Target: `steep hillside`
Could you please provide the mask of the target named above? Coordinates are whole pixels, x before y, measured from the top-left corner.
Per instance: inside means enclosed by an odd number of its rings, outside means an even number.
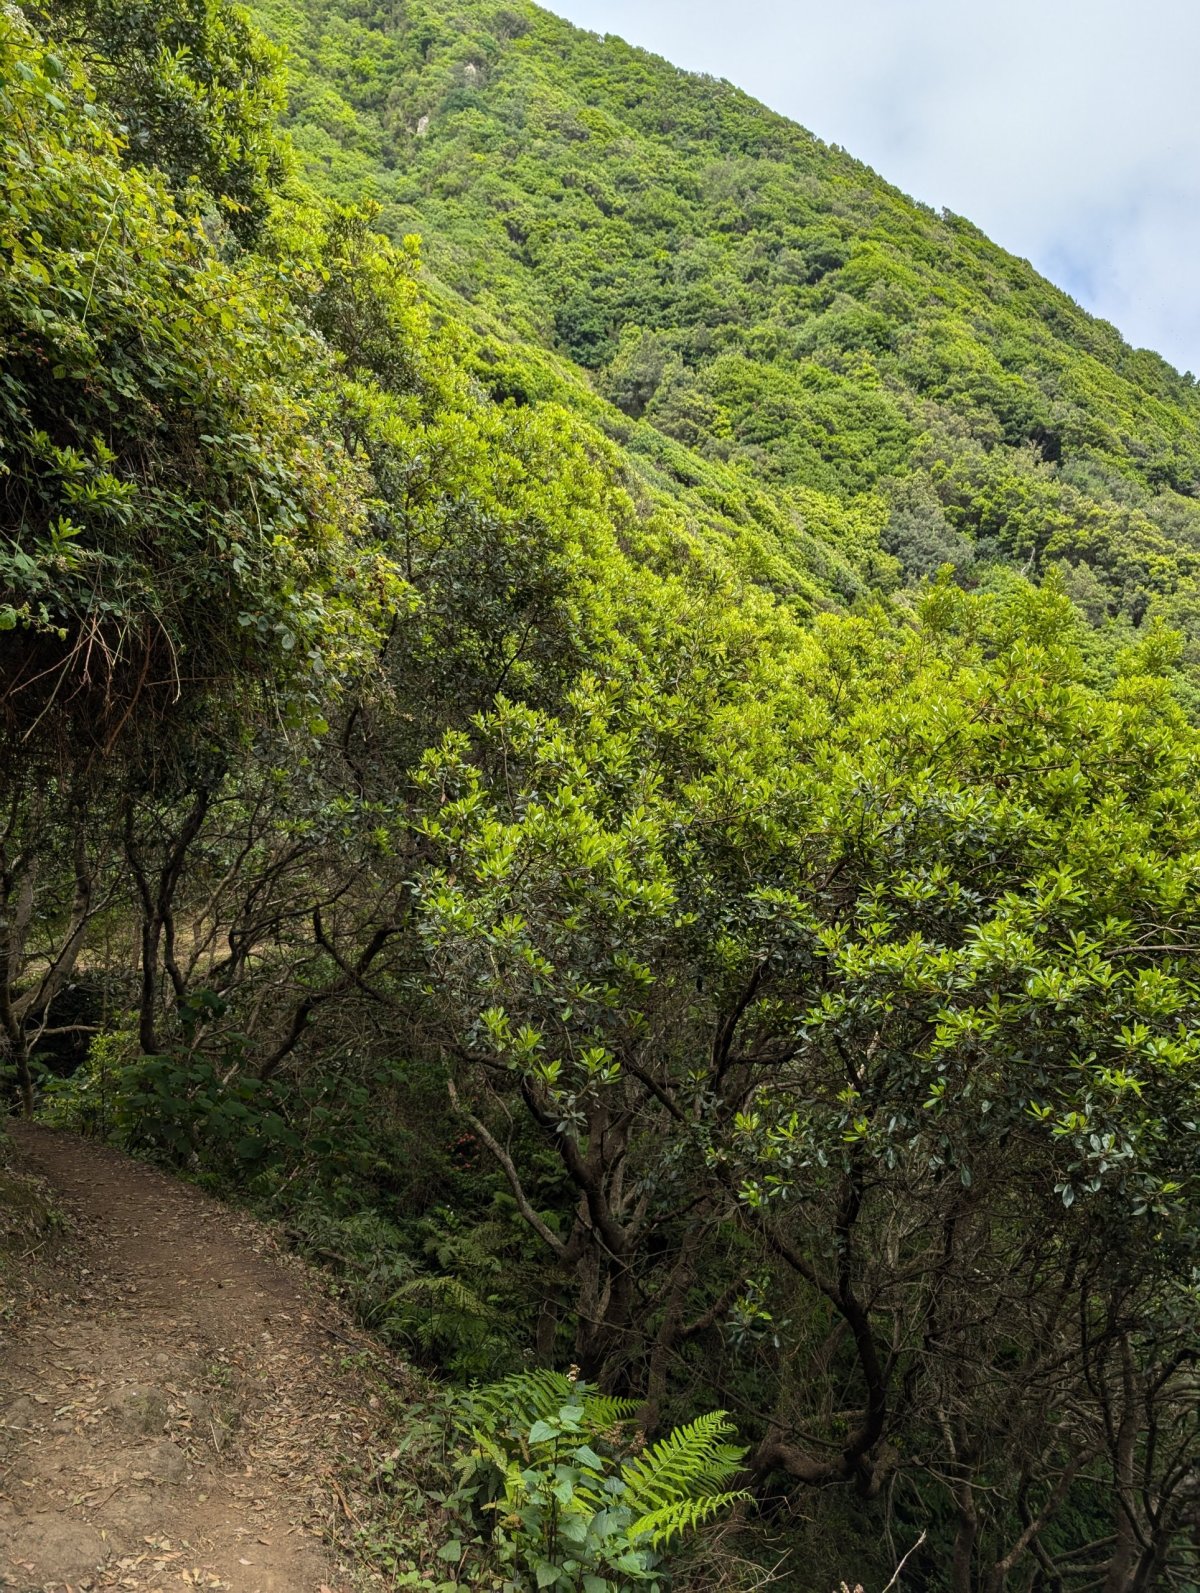
[[[423,0],[384,5],[338,0],[261,0],[257,14],[291,52],[290,125],[309,177],[330,193],[378,200],[381,225],[395,236],[419,232],[430,268],[492,336],[478,364],[494,393],[522,397],[566,392],[642,461],[691,486],[705,471],[667,446],[671,440],[761,486],[786,516],[847,552],[868,585],[914,579],[950,560],[964,572],[999,557],[1032,571],[1060,561],[1069,589],[1091,619],[1139,625],[1155,614],[1200,635],[1200,393],[1155,354],[1136,350],[964,220],[911,202],[861,164],[720,81],[688,75],[615,39],[586,34],[530,4]],[[569,370],[504,357],[504,337],[556,353],[625,413],[604,417]],[[865,561],[861,545],[878,537],[900,570]]]
[[[360,1321],[451,1389],[434,1529],[416,1534],[410,1439],[369,1476],[401,1519],[376,1547],[396,1586],[607,1592],[898,1585],[920,1593],[1195,1588],[1200,1408],[1194,1370],[1200,1182],[1200,688],[1196,669],[1197,393],[954,218],[938,218],[743,96],[518,5],[267,3],[262,17],[291,50],[291,142],[282,130],[281,56],[229,0],[36,0],[0,10],[0,1081],[11,1108],[114,1143],[267,1213],[330,1269]],[[89,1309],[70,1353],[102,1355],[108,1322]]]

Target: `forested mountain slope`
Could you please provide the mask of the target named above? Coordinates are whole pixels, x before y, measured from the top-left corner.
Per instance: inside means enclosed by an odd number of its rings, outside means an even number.
[[[392,1554],[406,1585],[580,1589],[757,1587],[773,1565],[794,1593],[888,1586],[905,1551],[907,1584],[936,1593],[1001,1593],[1007,1585],[1127,1593],[1196,1584],[1200,1397],[1195,1379],[1200,1178],[1200,744],[1195,648],[1196,390],[955,220],[934,216],[744,97],[517,5],[265,8],[286,58],[227,0],[34,0],[0,10],[0,1069],[12,1106],[115,1141],[267,1211],[328,1265],[365,1323],[453,1387],[522,1373],[499,1394],[459,1397],[450,1445],[485,1494],[453,1494],[456,1536]],[[731,1537],[679,1536],[731,1502],[743,1506]],[[407,1509],[404,1466],[392,1456],[371,1480]],[[658,1491],[673,1512],[648,1527],[632,1506]]]
[[[844,546],[877,537],[911,580],[950,560],[962,569],[1001,556],[1032,570],[1064,562],[1069,588],[1094,619],[1161,614],[1194,633],[1200,623],[1200,392],[1155,354],[1136,350],[964,220],[913,203],[865,167],[722,82],[688,75],[617,40],[587,34],[530,5],[415,0],[402,6],[270,0],[258,12],[292,54],[290,126],[311,179],[341,197],[373,195],[388,233],[421,233],[429,267],[483,318],[496,315],[515,338],[561,353],[586,371],[628,419],[601,421],[641,460],[656,461],[685,482],[699,469],[663,447],[668,437],[761,483],[796,522]],[[548,376],[515,376],[502,356],[486,381],[497,394],[562,391]]]

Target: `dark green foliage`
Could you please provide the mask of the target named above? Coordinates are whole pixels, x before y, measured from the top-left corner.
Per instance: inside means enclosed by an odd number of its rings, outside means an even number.
[[[976,558],[976,542],[952,526],[930,482],[918,476],[899,481],[890,495],[888,520],[879,538],[883,549],[898,559],[906,577],[913,584],[932,577],[945,565],[952,565],[962,578],[968,577]],[[1106,616],[1101,595],[1104,589],[1088,565],[1082,565],[1091,580],[1093,611],[1085,610],[1093,624]],[[1100,612],[1094,612],[1097,601],[1101,603]]]
[[[549,1371],[527,1373],[469,1394],[462,1401],[461,1432],[468,1446],[461,1461],[459,1499],[472,1505],[475,1542],[450,1541],[444,1557],[469,1567],[466,1586],[549,1588],[556,1593],[617,1593],[642,1584],[657,1593],[666,1586],[662,1552],[749,1495],[729,1487],[747,1453],[726,1441],[734,1432],[723,1411],[700,1417],[643,1450],[632,1430],[633,1403],[607,1397],[573,1377]]]
[[[0,702],[5,730],[22,740],[69,735],[73,753],[102,752],[168,714],[192,711],[246,679],[294,677],[308,693],[347,611],[338,593],[354,586],[359,507],[353,474],[314,399],[325,356],[272,285],[220,262],[195,214],[176,207],[157,175],[126,167],[111,126],[88,102],[85,79],[23,27],[0,21],[0,348],[0,490],[7,539],[0,553]]]

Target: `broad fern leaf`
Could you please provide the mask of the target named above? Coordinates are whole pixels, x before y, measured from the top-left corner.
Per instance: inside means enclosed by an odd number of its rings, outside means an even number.
[[[638,1401],[631,1399],[586,1392],[583,1402],[583,1410],[585,1421],[594,1432],[603,1433],[633,1418],[638,1408]]]
[[[536,1421],[554,1418],[563,1405],[574,1402],[577,1397],[575,1386],[565,1374],[540,1369],[514,1375],[486,1387],[471,1390],[463,1399],[464,1408],[473,1419],[485,1418],[530,1428]]]
[[[651,1511],[634,1520],[628,1529],[629,1538],[635,1542],[644,1538],[656,1550],[666,1549],[675,1537],[697,1530],[721,1511],[752,1496],[745,1490],[711,1494],[681,1500]]]
[[[700,1417],[678,1429],[623,1467],[621,1474],[625,1487],[623,1501],[640,1519],[684,1501],[697,1501],[720,1493],[723,1485],[736,1473],[747,1451],[725,1441],[735,1430],[724,1411],[718,1411]]]

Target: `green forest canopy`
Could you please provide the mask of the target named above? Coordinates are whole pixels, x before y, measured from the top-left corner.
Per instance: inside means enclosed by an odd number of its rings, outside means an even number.
[[[737,1421],[757,1502],[740,1552],[762,1557],[787,1503],[790,1586],[884,1585],[906,1543],[927,1533],[907,1575],[956,1593],[1035,1585],[1114,1592],[1195,1584],[1200,849],[1196,384],[1121,339],[956,217],[936,216],[746,97],[521,5],[263,6],[255,24],[219,0],[72,0],[0,15],[0,484],[1,1036],[15,1097],[283,1212],[312,1247],[339,1256],[363,1317],[407,1353],[458,1380],[573,1363],[656,1431],[721,1406]]]
[[[313,3],[263,6],[264,23],[287,44],[292,62],[289,122],[305,172],[327,192],[379,202],[381,225],[394,236],[421,233],[430,266],[462,317],[496,338],[481,377],[499,397],[514,387],[503,350],[516,341],[566,357],[576,369],[543,376],[527,396],[563,395],[625,445],[639,465],[728,503],[704,467],[719,462],[766,492],[788,522],[842,548],[880,540],[900,571],[867,562],[867,584],[917,578],[950,561],[964,570],[998,556],[1035,570],[1057,562],[1091,619],[1163,617],[1195,633],[1199,396],[1194,382],[1121,338],[961,219],[913,203],[840,150],[832,149],[725,83],[683,73],[614,39],[589,35],[532,8],[423,0],[394,8]],[[601,414],[591,395],[598,388],[627,418]]]

